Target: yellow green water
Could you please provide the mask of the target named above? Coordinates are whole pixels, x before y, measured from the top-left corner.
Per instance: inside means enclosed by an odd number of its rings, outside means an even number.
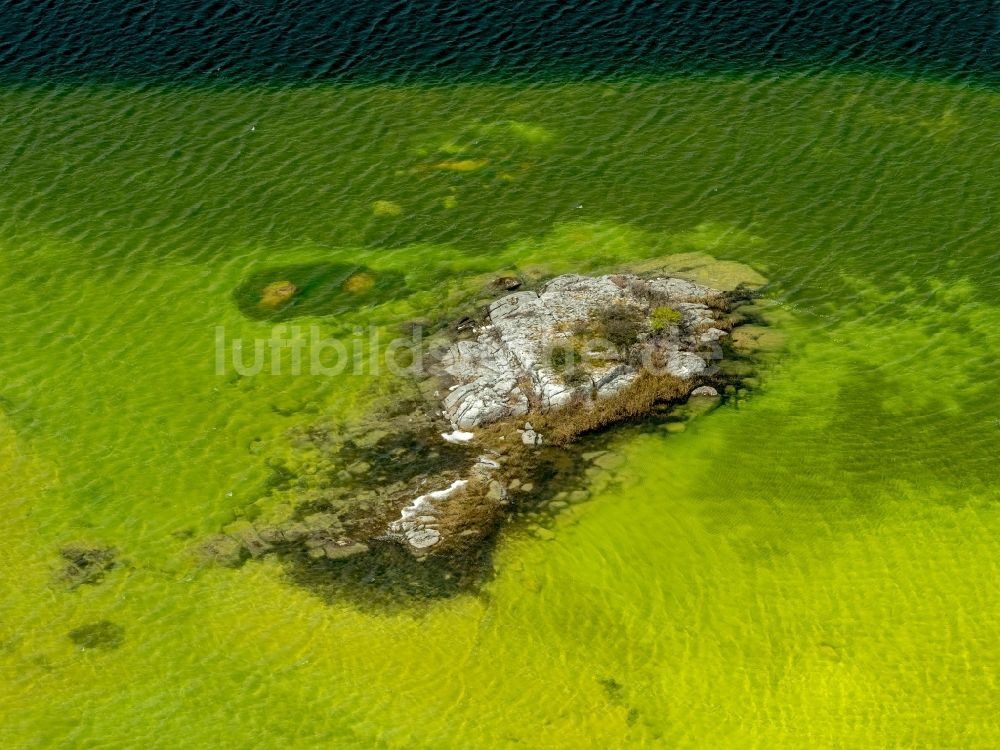
[[[1000,193],[999,94],[955,85],[866,76],[760,76],[569,85],[268,89],[52,87],[0,91],[0,322],[0,518],[0,746],[5,748],[488,747],[997,747],[1000,485],[996,360],[1000,347],[1000,229],[993,215]],[[248,274],[272,266],[341,261],[404,274],[407,289],[389,300],[309,322],[345,338],[358,324],[382,327],[446,310],[475,275],[539,264],[558,272],[696,248],[764,269],[792,316],[789,348],[751,399],[707,416],[680,434],[624,432],[616,445],[629,459],[624,469],[594,480],[594,498],[559,517],[551,541],[514,533],[503,538],[484,592],[388,611],[323,600],[288,582],[273,559],[234,570],[202,565],[189,549],[259,501],[271,457],[283,455],[287,428],[363,408],[372,378],[269,375],[238,379],[215,374],[214,327],[234,337],[269,336],[275,324],[243,318],[230,294]],[[54,581],[60,545],[80,538],[114,545],[129,563],[96,585],[69,591]],[[118,649],[80,649],[66,633],[102,619],[122,625],[126,637]]]

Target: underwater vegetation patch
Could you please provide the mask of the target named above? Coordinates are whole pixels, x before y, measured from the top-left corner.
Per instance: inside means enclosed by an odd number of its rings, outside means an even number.
[[[254,272],[232,292],[233,301],[246,317],[256,320],[284,321],[300,317],[335,315],[382,301],[397,298],[406,288],[404,275],[397,271],[374,270],[361,265],[322,263],[272,267]]]
[[[84,543],[73,543],[60,548],[60,556],[65,563],[57,578],[71,590],[83,584],[96,584],[101,582],[107,573],[118,566],[116,559],[117,552],[114,548]]]
[[[651,315],[651,323],[652,327],[655,332],[661,332],[672,326],[679,325],[682,321],[682,316],[680,312],[670,307],[663,306],[655,308]]]
[[[100,649],[111,650],[119,648],[124,642],[124,627],[106,620],[102,620],[84,625],[69,631],[68,636],[73,643],[83,649]]]
[[[306,589],[327,603],[346,600],[367,612],[389,613],[466,593],[477,593],[493,574],[493,535],[488,544],[472,545],[416,563],[403,547],[390,541],[374,541],[366,553],[336,561],[299,554],[286,555],[286,571],[291,582]]]

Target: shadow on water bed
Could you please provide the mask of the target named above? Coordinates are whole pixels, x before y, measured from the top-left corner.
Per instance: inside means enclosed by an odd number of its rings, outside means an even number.
[[[263,269],[250,275],[233,292],[233,301],[246,317],[257,320],[284,321],[300,317],[334,315],[381,301],[397,298],[406,289],[404,275],[395,271],[376,271],[361,265],[349,264],[302,264]]]
[[[482,518],[482,532],[442,552],[418,559],[394,538],[367,539],[364,552],[337,559],[310,554],[315,548],[297,541],[275,544],[270,549],[283,561],[287,579],[329,604],[347,601],[362,610],[381,615],[463,595],[480,595],[495,575],[494,558],[500,533],[529,534],[548,540],[552,533],[546,530],[567,506],[590,499],[585,489],[593,477],[582,470],[614,454],[605,449],[611,439],[610,429],[578,442],[571,450],[552,447],[541,448],[530,463],[525,464],[521,487],[514,492],[502,515]],[[359,497],[371,484],[381,484],[400,461],[386,454],[384,443],[365,450],[352,445],[340,455],[372,464],[371,475],[350,482]],[[436,465],[422,467],[421,474],[445,471],[446,466],[458,467],[469,459],[469,451],[458,448],[453,451],[444,450]],[[324,506],[304,504],[298,508],[295,516],[309,525],[309,519],[339,511],[335,503]],[[396,479],[416,472],[416,464],[426,457],[426,448],[403,461]],[[636,430],[652,430],[664,423],[662,414],[635,423]],[[422,437],[409,434],[403,442],[419,447]],[[300,476],[292,480],[292,492],[301,491]],[[250,561],[252,556],[244,551],[237,565]],[[350,527],[352,521],[342,516],[345,527]],[[378,516],[384,524],[392,518]]]
[[[486,588],[496,575],[495,558],[501,536],[529,536],[541,541],[553,540],[558,519],[574,506],[589,503],[594,489],[616,484],[623,459],[614,446],[639,435],[666,436],[706,411],[718,407],[718,402],[711,405],[665,404],[643,416],[601,428],[566,447],[539,446],[519,468],[520,481],[512,487],[503,514],[484,520],[484,533],[468,537],[468,541],[427,557],[417,558],[394,538],[367,539],[365,552],[336,559],[309,554],[315,549],[297,542],[279,543],[270,548],[282,560],[287,580],[329,604],[347,601],[361,610],[375,614],[389,614],[464,595],[487,596]],[[385,477],[396,463],[380,444],[366,450],[352,445],[346,453],[350,460],[372,462],[371,476],[350,484],[362,493],[375,476]],[[433,470],[439,472],[450,463],[457,466],[469,458],[469,450],[446,451]],[[303,521],[311,514],[336,512],[336,506],[306,505],[298,507],[296,516]],[[410,434],[404,442],[416,447],[429,437]],[[427,454],[417,450],[409,460],[415,465]],[[244,551],[237,565],[251,561],[252,556]],[[413,473],[415,466],[402,466],[402,473]],[[291,482],[301,492],[300,476]]]
[[[444,442],[439,437],[446,424],[435,419],[414,420],[422,407],[405,398],[375,412],[358,430],[345,424],[323,423],[307,425],[288,435],[296,449],[265,484],[259,507],[251,505],[242,518],[201,548],[213,559],[233,568],[273,553],[282,561],[287,579],[327,603],[347,601],[362,610],[381,614],[467,594],[479,595],[494,575],[494,554],[501,529],[550,536],[541,529],[570,504],[588,499],[584,488],[592,478],[582,470],[605,455],[609,435],[602,430],[567,448],[544,445],[531,452],[501,514],[493,514],[486,509],[475,519],[466,514],[459,522],[477,528],[477,534],[459,537],[447,549],[419,559],[384,531],[399,511],[393,496],[428,479],[427,491],[458,476],[478,452],[475,447]],[[639,422],[650,429],[663,421],[663,413]],[[372,431],[374,424],[388,429]]]
[[[316,559],[297,551],[285,557],[287,577],[291,582],[306,589],[327,603],[349,600],[361,610],[377,612],[389,612],[463,594],[480,592],[482,587],[492,576],[495,538],[486,543],[475,545],[443,555],[434,556],[418,562],[400,545],[392,541],[375,542],[365,554],[340,561]]]

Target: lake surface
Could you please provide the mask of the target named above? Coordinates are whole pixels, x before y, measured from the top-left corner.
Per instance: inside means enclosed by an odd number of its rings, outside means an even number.
[[[692,64],[681,44],[613,71],[595,51],[585,74],[574,78],[539,51],[483,72],[446,60],[428,76],[404,76],[391,64],[314,70],[301,49],[270,71],[243,48],[220,48],[223,72],[182,65],[152,42],[109,55],[84,46],[75,66],[23,43],[0,63],[0,322],[0,602],[0,746],[13,748],[480,747],[997,747],[1000,490],[998,379],[1000,312],[1000,96],[979,69],[991,60],[943,42],[920,25],[938,64],[905,69],[906,32],[894,57],[844,56],[846,31],[812,60],[759,54]],[[760,388],[678,432],[623,429],[605,439],[628,459],[622,468],[591,477],[590,499],[556,516],[547,535],[513,528],[495,550],[493,576],[479,591],[402,605],[326,599],[292,582],[273,558],[232,569],[206,564],[191,552],[198,541],[267,506],[271,468],[290,454],[289,429],[362,412],[378,385],[370,372],[331,377],[265,373],[244,379],[216,373],[215,328],[245,339],[274,336],[275,323],[243,315],[232,294],[253,272],[297,264],[354,263],[403,282],[361,304],[297,321],[348,341],[358,326],[390,333],[407,320],[445,314],[472,278],[535,267],[582,271],[692,249],[752,265],[774,282],[767,293],[787,311],[788,348],[762,372]],[[79,539],[115,546],[123,562],[100,583],[68,590],[56,580],[60,547]],[[87,649],[67,634],[102,620],[121,628],[121,642]],[[424,71],[404,46],[394,60]],[[447,160],[476,162],[468,169],[432,168]],[[580,40],[561,59],[584,59]],[[41,50],[51,18],[33,38]]]

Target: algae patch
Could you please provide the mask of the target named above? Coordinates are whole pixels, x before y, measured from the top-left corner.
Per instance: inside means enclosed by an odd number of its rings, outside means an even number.
[[[63,561],[63,566],[58,575],[58,579],[71,590],[85,584],[96,584],[101,582],[106,574],[120,565],[116,558],[117,552],[114,548],[84,543],[74,543],[64,546],[60,551],[60,555]]]
[[[405,276],[397,271],[385,270],[377,271],[361,265],[320,263],[273,267],[256,271],[244,280],[232,293],[233,300],[245,317],[256,320],[284,321],[302,317],[318,317],[338,314],[362,307],[397,298],[406,293]]]
[[[289,281],[278,281],[267,284],[261,292],[260,307],[268,309],[274,309],[284,305],[290,301],[298,291],[297,287]]]
[[[471,172],[481,169],[489,164],[489,160],[485,159],[459,159],[455,160],[446,160],[438,162],[433,165],[435,169],[447,171],[460,172]]]
[[[112,650],[119,648],[125,641],[125,632],[123,627],[106,619],[78,627],[70,631],[67,635],[72,642],[82,649],[87,650],[95,649]]]
[[[402,206],[396,202],[384,199],[380,199],[372,202],[372,214],[377,217],[393,217],[400,216],[403,212]]]

